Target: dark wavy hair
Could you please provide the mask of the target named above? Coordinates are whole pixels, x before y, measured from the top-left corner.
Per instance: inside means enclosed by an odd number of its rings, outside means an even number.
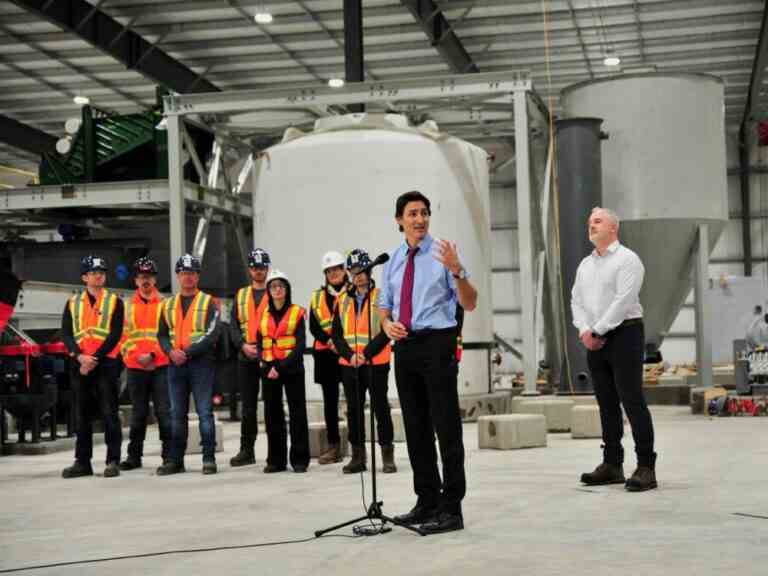
[[[419,191],[409,191],[399,196],[396,202],[396,210],[395,217],[400,218],[403,216],[404,210],[407,204],[411,202],[423,202],[427,208],[427,212],[431,215],[431,204],[429,199]],[[404,227],[398,226],[400,232],[402,232]]]

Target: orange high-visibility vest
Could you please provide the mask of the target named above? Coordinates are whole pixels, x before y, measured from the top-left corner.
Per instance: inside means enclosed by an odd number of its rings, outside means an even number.
[[[182,307],[180,294],[167,298],[162,304],[164,318],[168,326],[170,340],[174,349],[183,350],[203,339],[207,335],[206,321],[210,304],[217,305],[211,296],[199,290],[190,305],[185,316]]]
[[[121,350],[124,362],[127,367],[133,369],[145,369],[138,361],[139,355],[154,353],[154,367],[166,366],[170,361],[161,348],[158,339],[159,324],[163,306],[159,293],[155,290],[148,302],[145,302],[137,290],[132,300],[125,303],[125,319],[122,345]]]
[[[297,327],[304,314],[304,309],[294,303],[287,310],[277,325],[271,313],[267,311],[261,316],[260,332],[262,339],[262,360],[266,362],[285,359],[296,346],[296,333]]]
[[[73,324],[73,335],[82,353],[88,355],[94,354],[101,346],[108,336],[110,332],[112,318],[119,297],[103,288],[97,300],[92,307],[86,290],[71,297],[68,303]],[[106,355],[111,358],[116,358],[120,351],[119,343]]]
[[[312,293],[310,308],[311,312],[319,324],[322,330],[330,337],[332,330],[333,308],[329,308],[325,294],[325,290],[321,288]],[[318,351],[330,349],[330,345],[315,339],[313,346],[314,350]],[[334,307],[339,298],[335,296],[334,301]]]
[[[378,288],[373,288],[368,297],[364,302],[358,318],[356,308],[356,296],[345,291],[339,298],[337,308],[340,319],[345,340],[354,353],[362,353],[369,342],[368,320],[370,315],[371,323],[370,336],[372,340],[382,331],[377,302],[378,296]],[[372,365],[382,365],[389,364],[391,355],[391,345],[389,342],[372,360]],[[350,366],[349,362],[341,356],[338,363],[345,366]],[[369,305],[373,301],[373,307],[369,316]]]
[[[238,318],[242,335],[245,342],[249,344],[255,344],[257,340],[257,336],[262,316],[268,305],[268,296],[265,291],[257,307],[254,300],[254,293],[250,286],[239,289],[236,296],[236,302],[238,313]]]

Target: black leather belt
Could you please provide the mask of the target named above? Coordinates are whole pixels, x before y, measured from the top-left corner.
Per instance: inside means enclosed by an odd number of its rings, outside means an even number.
[[[437,335],[452,334],[456,334],[456,327],[449,327],[451,328],[437,329],[431,329],[413,330],[409,331],[407,336],[395,342],[396,345],[404,345],[422,340],[428,337]]]
[[[636,318],[628,319],[622,322],[617,328],[622,327],[627,327],[635,325],[643,325],[643,320],[641,316],[640,318]]]

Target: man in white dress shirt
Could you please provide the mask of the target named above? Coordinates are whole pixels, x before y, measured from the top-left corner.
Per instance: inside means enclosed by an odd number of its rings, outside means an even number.
[[[599,207],[592,210],[588,224],[588,233],[595,250],[580,262],[573,288],[571,304],[574,324],[587,351],[587,360],[600,410],[603,440],[603,461],[593,472],[582,474],[581,481],[589,485],[624,483],[627,491],[643,491],[656,488],[654,440],[653,424],[642,390],[644,343],[643,311],[639,300],[645,269],[637,254],[618,242],[619,219],[612,211]],[[623,465],[624,454],[621,442],[623,431],[622,404],[630,423],[636,447],[637,468],[631,478],[625,480]]]

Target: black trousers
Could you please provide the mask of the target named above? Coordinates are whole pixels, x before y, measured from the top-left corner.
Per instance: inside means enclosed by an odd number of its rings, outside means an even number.
[[[106,463],[118,463],[121,455],[122,431],[119,415],[120,374],[122,370],[122,361],[104,357],[92,372],[85,376],[79,374],[79,364],[74,361],[72,379],[75,402],[76,428],[75,460],[89,467],[93,454],[93,431],[92,422],[97,416],[103,420],[107,450]]]
[[[321,387],[323,396],[324,416],[329,444],[340,444],[340,439],[338,411],[339,401],[339,390],[342,379],[341,368],[338,362],[339,356],[330,350],[313,350],[314,368],[314,379]]]
[[[347,401],[348,437],[351,444],[360,446],[365,442],[365,422],[363,422],[366,391],[372,395],[374,411],[377,425],[378,441],[380,445],[385,446],[391,445],[393,441],[393,425],[391,417],[391,410],[388,399],[388,388],[389,364],[371,367],[363,366],[358,370],[352,367],[342,367],[342,372],[345,396]]]
[[[654,433],[651,415],[642,391],[643,362],[644,354],[644,328],[641,322],[628,325],[622,325],[606,334],[606,343],[599,351],[588,351],[587,359],[600,411],[604,448],[604,461],[613,464],[623,464],[624,454],[621,442],[623,434],[622,404],[630,423],[635,443],[638,465],[651,467],[655,464],[654,441]]]
[[[127,453],[129,460],[141,461],[143,454],[143,446],[145,441],[150,397],[158,421],[159,433],[162,446],[161,453],[163,461],[167,459],[170,448],[171,432],[169,388],[167,377],[167,367],[163,366],[151,371],[135,369],[127,369],[127,384],[133,406]]]
[[[457,385],[458,365],[455,357],[456,343],[456,329],[434,331],[399,341],[395,344],[395,368],[396,382],[403,416],[410,462],[413,470],[414,488],[419,504],[427,506],[439,506],[444,512],[459,513],[466,490],[464,463],[464,451]],[[438,470],[435,443],[435,431],[439,442],[443,473],[442,482]]]
[[[260,385],[260,365],[258,361],[248,361],[250,362],[238,361],[237,371],[240,396],[242,403],[241,434],[241,449],[252,451],[258,434],[257,408]]]
[[[289,410],[289,427],[291,444],[290,449],[290,462],[293,467],[309,465],[310,458],[308,424],[306,405],[306,395],[304,377],[304,371],[296,374],[281,374],[279,378],[275,380],[265,378],[262,391],[265,411],[265,423],[268,441],[267,464],[279,467],[286,467],[289,459],[286,430],[285,415],[283,407],[283,390],[284,388]]]

